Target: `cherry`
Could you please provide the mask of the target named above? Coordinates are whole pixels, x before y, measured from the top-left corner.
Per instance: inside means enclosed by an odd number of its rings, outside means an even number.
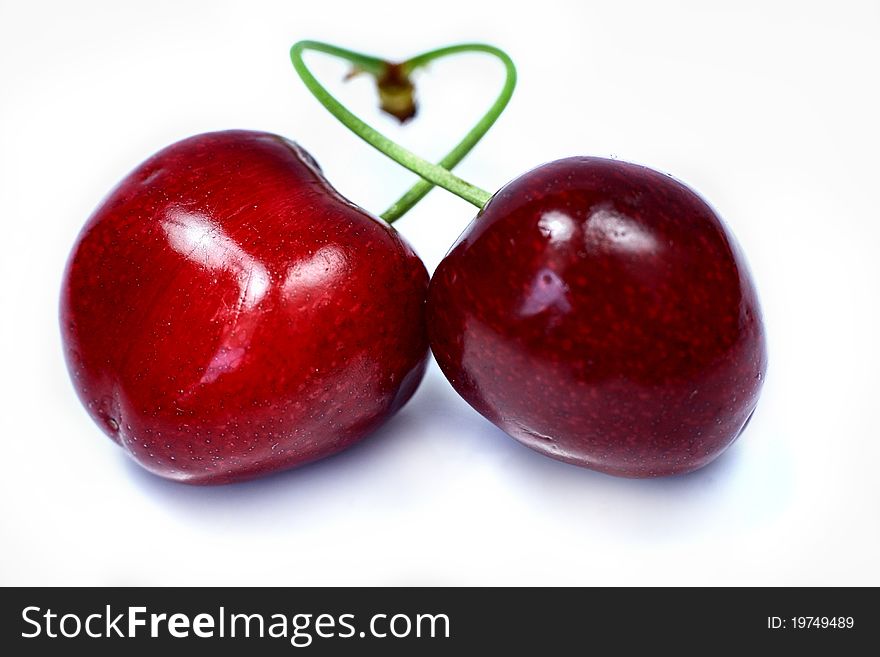
[[[511,182],[491,198],[439,266],[430,282],[427,320],[432,350],[443,372],[462,397],[487,418],[523,444],[554,458],[615,475],[638,477],[671,475],[698,469],[719,456],[741,434],[756,405],[766,366],[765,338],[756,291],[738,246],[715,212],[690,189],[670,177],[641,166],[599,158],[577,157],[546,164]]]
[[[324,106],[356,134],[405,167],[482,209],[436,270],[429,287],[427,320],[432,351],[451,384],[474,408],[520,442],[551,457],[616,475],[645,478],[694,471],[715,459],[740,435],[754,412],[766,368],[766,346],[761,314],[754,286],[737,244],[717,215],[696,193],[674,179],[645,167],[599,158],[571,158],[544,165],[511,182],[494,196],[451,174],[444,160],[437,166],[402,148],[355,117],[324,89],[305,67],[300,54],[315,43],[302,41],[291,49],[292,62],[306,85]],[[495,52],[508,69],[502,98],[514,89],[515,69],[504,53]]]
[[[67,362],[77,392],[94,420],[142,466],[163,477],[196,484],[215,484],[240,480],[298,465],[333,454],[358,441],[391,416],[411,396],[422,378],[428,353],[423,314],[428,278],[423,264],[395,230],[343,198],[328,184],[314,160],[301,147],[274,134],[231,130],[196,136],[171,145],[139,166],[101,203],[80,234],[66,269],[61,300],[61,325]]]
[[[141,465],[160,476],[193,484],[219,484],[251,478],[328,456],[360,440],[396,412],[412,395],[423,376],[429,352],[423,314],[429,276],[419,258],[389,225],[413,207],[434,185],[421,179],[377,219],[348,201],[331,187],[310,155],[285,138],[261,132],[230,131],[199,135],[172,145],[143,163],[117,186],[88,220],[70,256],[62,287],[61,324],[66,360],[78,394],[94,420]],[[502,93],[476,126],[439,162],[445,174],[474,147],[508,104],[515,82],[515,68],[505,53],[484,44],[465,44],[429,51],[397,64],[320,42],[302,41],[291,48],[291,59],[308,86],[323,89],[302,63],[301,54],[310,49],[341,57],[375,78],[383,110],[403,121],[415,114],[414,86],[408,76],[436,59],[462,52],[487,52],[506,65],[507,79]],[[339,104],[328,93],[322,102]]]

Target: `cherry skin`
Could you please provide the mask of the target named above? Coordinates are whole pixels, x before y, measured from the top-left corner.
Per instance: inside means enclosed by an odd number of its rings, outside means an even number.
[[[755,408],[766,367],[765,335],[755,288],[737,244],[713,210],[691,190],[670,177],[644,167],[606,159],[581,157],[561,160],[537,168],[508,184],[489,201],[436,270],[429,289],[428,328],[432,349],[444,374],[468,403],[515,439],[550,457],[611,474],[630,477],[651,477],[685,473],[706,465],[722,453],[740,434]]]
[[[246,479],[316,460],[347,448],[379,426],[407,401],[423,377],[428,348],[423,316],[428,277],[421,260],[391,227],[341,197],[325,180],[314,160],[297,145],[273,134],[243,131],[203,134],[171,145],[136,168],[101,204],[82,230],[66,268],[61,299],[61,326],[68,367],[81,400],[100,427],[146,469],[167,478],[194,484],[217,484]]]

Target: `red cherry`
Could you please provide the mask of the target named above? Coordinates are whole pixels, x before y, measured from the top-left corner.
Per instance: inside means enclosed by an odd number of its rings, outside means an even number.
[[[704,466],[721,454],[742,431],[755,408],[766,367],[765,336],[755,289],[737,244],[712,209],[694,192],[668,176],[641,166],[596,158],[571,158],[544,165],[511,182],[493,197],[438,267],[429,288],[428,325],[433,353],[453,386],[473,407],[520,442],[548,456],[615,475],[645,477],[684,473]]]
[[[279,136],[259,132],[232,131],[201,135],[173,144],[138,167],[104,200],[83,229],[67,266],[61,300],[61,325],[68,366],[78,394],[95,421],[141,465],[160,476],[190,483],[215,484],[245,479],[312,461],[342,450],[364,437],[400,408],[414,392],[425,370],[427,347],[423,315],[428,276],[421,261],[393,229],[345,199],[330,186],[309,154]]]

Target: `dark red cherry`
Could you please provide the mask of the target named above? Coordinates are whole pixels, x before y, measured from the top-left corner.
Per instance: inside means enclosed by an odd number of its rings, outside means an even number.
[[[409,399],[423,375],[427,354],[423,312],[428,276],[420,259],[391,227],[344,199],[327,183],[313,159],[297,145],[277,136],[259,132],[233,131],[200,135],[172,145],[140,165],[105,199],[86,224],[71,254],[62,287],[61,324],[68,366],[78,394],[94,420],[142,466],[163,477],[191,483],[214,484],[245,479],[312,461],[342,450],[370,433]]]
[[[698,469],[715,459],[739,436],[755,408],[766,367],[765,337],[756,292],[739,247],[714,211],[696,193],[670,177],[637,165],[597,158],[571,158],[544,165],[511,182],[494,196],[439,265],[429,289],[428,328],[434,355],[453,386],[473,407],[520,442],[548,456],[615,475],[641,477],[670,475]]]

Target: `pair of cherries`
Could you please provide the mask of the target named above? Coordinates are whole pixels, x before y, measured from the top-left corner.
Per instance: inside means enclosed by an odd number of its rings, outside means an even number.
[[[295,143],[265,132],[230,131],[199,135],[171,145],[136,168],[107,197],[84,226],[68,262],[62,290],[61,322],[66,358],[76,390],[96,423],[143,467],[163,477],[193,484],[225,484],[296,466],[342,451],[377,428],[411,398],[424,374],[430,346],[443,372],[465,400],[515,439],[551,457],[616,475],[644,477],[684,473],[711,462],[741,433],[755,408],[766,365],[765,338],[755,289],[736,242],[712,209],[688,187],[651,169],[608,159],[576,157],[545,164],[514,180],[491,197],[431,278],[413,250],[391,226],[348,201],[329,185],[314,159]]]

